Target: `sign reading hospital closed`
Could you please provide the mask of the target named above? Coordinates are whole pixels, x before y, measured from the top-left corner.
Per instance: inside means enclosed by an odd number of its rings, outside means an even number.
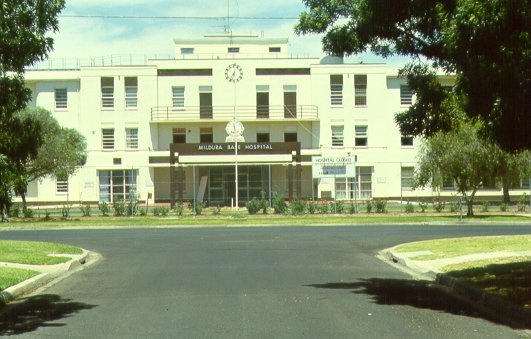
[[[355,157],[351,156],[312,156],[312,174],[313,178],[341,177],[355,177]]]

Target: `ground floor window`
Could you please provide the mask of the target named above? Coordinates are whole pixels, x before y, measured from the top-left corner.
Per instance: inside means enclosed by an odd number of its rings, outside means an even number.
[[[366,200],[372,198],[372,167],[356,167],[356,177],[340,178],[335,178],[335,198],[338,200]]]
[[[235,198],[235,168],[231,166],[220,166],[216,167],[205,168],[204,170],[208,176],[208,182],[206,196],[210,203],[219,204],[228,204],[231,200]],[[267,166],[240,166],[238,169],[238,194],[240,202],[245,202],[255,198],[268,197],[268,180],[269,174]]]
[[[98,171],[99,185],[99,200],[102,202],[112,202],[130,199],[132,194],[136,194],[138,171],[133,169],[131,170],[102,170]]]

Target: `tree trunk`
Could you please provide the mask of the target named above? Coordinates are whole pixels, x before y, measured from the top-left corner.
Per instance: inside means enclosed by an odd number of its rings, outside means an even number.
[[[23,207],[23,211],[26,212],[27,208],[27,204],[25,194],[25,192],[19,192],[20,197],[21,196]]]
[[[510,203],[509,186],[509,180],[504,176],[502,179],[503,200],[503,202],[508,204]]]
[[[472,217],[474,216],[473,205],[474,198],[477,191],[477,188],[475,188],[467,199],[466,195],[465,197],[467,204],[467,217]]]

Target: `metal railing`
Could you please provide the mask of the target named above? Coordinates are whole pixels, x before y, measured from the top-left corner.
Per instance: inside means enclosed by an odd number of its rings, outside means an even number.
[[[176,121],[215,120],[228,121],[236,115],[238,119],[244,121],[263,120],[300,120],[315,121],[319,119],[318,112],[318,107],[314,105],[279,105],[273,106],[189,106],[181,107],[163,106],[153,107],[151,110],[151,120],[161,122]]]

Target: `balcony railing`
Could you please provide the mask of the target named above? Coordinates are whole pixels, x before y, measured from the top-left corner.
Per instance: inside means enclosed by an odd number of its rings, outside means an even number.
[[[236,115],[238,119],[243,121],[264,120],[301,120],[314,121],[319,119],[318,114],[318,107],[313,105],[288,105],[266,106],[262,105],[260,106],[189,106],[181,107],[163,106],[153,107],[151,110],[151,120],[159,122],[178,121],[213,120],[228,121]]]

